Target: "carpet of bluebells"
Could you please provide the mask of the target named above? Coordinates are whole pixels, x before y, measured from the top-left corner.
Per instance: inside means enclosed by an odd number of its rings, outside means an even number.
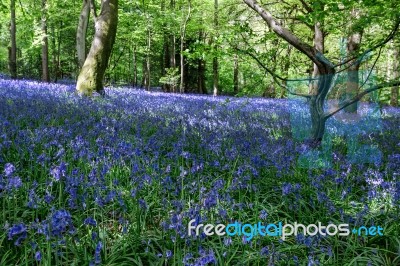
[[[0,265],[400,265],[400,109],[381,107],[373,112],[370,104],[360,104],[361,118],[352,123],[335,117],[329,120],[323,146],[318,150],[310,149],[303,140],[309,129],[306,103],[296,99],[277,100],[168,94],[123,88],[106,88],[107,97],[82,98],[75,94],[73,85],[46,84],[30,81],[0,80]],[[278,237],[255,237],[249,241],[245,237],[188,236],[187,223],[194,218],[197,223],[227,224],[236,221],[244,223],[318,223],[348,223],[352,226],[377,225],[384,227],[384,236],[292,236],[283,241]]]

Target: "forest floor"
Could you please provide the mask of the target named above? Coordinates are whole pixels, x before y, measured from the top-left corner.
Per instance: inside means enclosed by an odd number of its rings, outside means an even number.
[[[303,142],[310,130],[308,109],[305,103],[296,99],[283,100],[168,94],[123,88],[106,88],[107,97],[81,98],[74,93],[74,85],[47,84],[31,81],[0,80],[0,265],[293,265],[400,265],[400,129],[400,109],[361,103],[357,118],[339,115],[328,121],[326,135],[320,149],[312,150]],[[350,235],[299,234],[285,237],[262,235],[249,227],[239,235],[189,235],[188,224],[194,219],[193,225],[208,224],[276,224],[349,224]],[[383,228],[383,235],[362,232],[358,230],[361,226]]]

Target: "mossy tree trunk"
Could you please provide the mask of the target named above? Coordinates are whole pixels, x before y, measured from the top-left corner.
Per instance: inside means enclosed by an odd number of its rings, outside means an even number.
[[[78,77],[77,85],[76,89],[80,95],[91,96],[94,91],[95,91],[102,95],[105,95],[103,84],[103,80],[104,76],[115,39],[118,21],[118,0],[101,0],[101,8],[100,15],[95,17],[95,35],[88,55]]]

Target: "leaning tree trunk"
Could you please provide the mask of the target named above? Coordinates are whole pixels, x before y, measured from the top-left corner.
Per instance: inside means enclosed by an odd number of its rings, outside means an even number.
[[[315,145],[318,146],[320,142],[321,142],[325,132],[325,125],[327,117],[325,116],[324,107],[325,99],[332,85],[335,73],[334,67],[330,62],[326,61],[321,61],[321,64],[318,68],[318,73],[319,73],[317,86],[317,90],[315,95],[311,95],[310,102],[310,110],[312,126],[312,130],[311,135]]]
[[[100,15],[95,18],[95,35],[88,55],[78,77],[77,86],[76,88],[79,94],[89,96],[95,91],[103,95],[105,94],[103,86],[103,80],[104,76],[115,39],[118,21],[118,0],[102,0]]]
[[[76,46],[78,62],[80,69],[84,65],[86,57],[86,35],[89,17],[90,15],[90,1],[88,0],[83,0],[83,4],[79,19],[77,30],[76,41]]]
[[[9,62],[10,72],[12,80],[17,78],[17,59],[16,36],[16,27],[15,6],[15,0],[11,0],[10,5],[11,16],[10,27],[11,47],[10,51]]]

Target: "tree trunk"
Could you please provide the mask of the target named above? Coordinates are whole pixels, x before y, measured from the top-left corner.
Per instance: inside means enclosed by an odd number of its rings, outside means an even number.
[[[62,31],[58,30],[58,34],[57,51],[57,61],[56,74],[57,80],[60,75],[62,79],[63,78],[62,73],[61,65],[60,61],[61,47],[61,41],[62,37],[61,32]],[[64,22],[60,21],[59,29],[62,29],[63,27],[63,23]]]
[[[151,30],[149,27],[148,31],[147,46],[146,69],[146,75],[147,79],[146,90],[149,91],[150,91],[151,84],[151,64],[150,60],[151,50]]]
[[[169,56],[170,58],[169,47],[168,33],[165,31],[163,33],[163,49],[161,63],[161,77],[165,77],[166,75],[166,69],[170,67],[170,61]],[[162,84],[162,90],[165,92],[169,92],[170,88],[169,84]],[[161,0],[161,12],[164,13],[165,11],[165,0]],[[167,28],[167,23],[163,22],[163,29]]]
[[[322,53],[324,53],[324,34],[321,23],[317,22],[314,26],[314,46],[316,50]],[[316,79],[319,75],[318,67],[314,62],[313,67],[313,71],[312,75],[313,81],[311,83],[310,94],[315,95],[317,94],[318,84],[314,81],[315,77]]]
[[[100,15],[95,18],[95,35],[88,55],[79,75],[76,88],[79,94],[89,96],[95,91],[103,95],[105,94],[103,84],[103,80],[115,39],[118,21],[118,0],[102,0]]]
[[[393,60],[394,58],[393,65],[393,78],[394,80],[398,80],[400,77],[400,42],[398,41],[394,41],[394,51]],[[399,91],[399,86],[393,86],[391,89],[390,105],[393,106],[398,106]]]
[[[82,68],[85,62],[86,56],[86,35],[88,24],[90,13],[90,1],[88,0],[83,0],[83,4],[80,15],[77,29],[76,40],[76,46],[78,62],[79,68]]]
[[[42,19],[41,23],[42,23],[41,27],[42,33],[42,81],[47,82],[51,81],[50,80],[48,62],[48,46],[47,25],[47,17],[46,10],[47,0],[42,0]]]
[[[234,65],[233,82],[233,87],[234,85],[233,91],[236,96],[239,92],[239,68],[238,55],[239,54],[235,53],[234,58]]]
[[[288,74],[289,76],[290,62],[290,57],[292,49],[292,46],[289,45],[287,49],[287,54],[285,64],[283,66],[283,72],[287,78]],[[281,91],[280,98],[286,98],[287,91],[286,90],[282,88]],[[287,82],[285,80],[284,85],[287,86]]]
[[[219,75],[219,71],[218,57],[215,55],[213,59],[213,96],[217,96],[218,95]],[[215,37],[219,36],[218,35],[218,7],[218,0],[214,0],[214,23]],[[218,48],[216,44],[214,44],[215,53],[216,53]]]
[[[137,86],[137,59],[136,44],[133,49],[133,80],[132,84],[134,88],[135,87]]]
[[[17,77],[17,57],[16,36],[16,27],[15,6],[15,0],[11,0],[10,3],[11,19],[10,24],[10,28],[11,46],[9,60],[9,65],[11,77],[12,79],[16,79]]]
[[[169,64],[170,68],[176,69],[176,37],[174,32],[172,31],[169,37],[170,41],[169,42],[170,47],[169,52],[170,52],[169,57],[170,62]],[[170,8],[174,13],[175,9],[175,0],[171,0],[170,3]],[[176,85],[174,84],[173,83],[170,87],[170,88],[172,92],[176,92]]]
[[[191,2],[192,1],[188,0],[188,10],[187,15],[181,27],[180,33],[180,67],[181,71],[180,76],[181,74],[180,85],[180,93],[184,93],[185,88],[184,87],[185,83],[184,76],[185,78],[184,68],[185,70],[184,61],[184,54],[183,56],[185,38],[186,34],[186,27],[188,22],[190,18],[191,10]]]
[[[176,44],[176,39],[175,34],[172,34],[170,37],[171,41],[170,42],[171,47],[170,52],[170,67],[174,69],[176,68],[176,56],[175,58],[176,50],[175,46]],[[172,84],[171,86],[172,92],[176,92],[176,84]]]
[[[147,68],[146,64],[147,66],[146,60],[143,60],[142,65],[142,77],[141,88],[146,88],[147,86],[148,81],[147,77],[147,73],[146,68]]]
[[[198,77],[197,82],[198,92],[201,94],[208,94],[205,82],[205,77],[206,65],[205,61],[201,58],[199,58],[197,64],[198,62]]]
[[[354,98],[358,94],[359,90],[359,68],[360,66],[358,62],[356,62],[350,66],[347,72],[347,81],[345,94],[343,99],[348,100]],[[352,56],[357,53],[360,47],[362,35],[362,32],[354,30],[352,34],[348,37],[347,48],[347,56]],[[343,109],[346,113],[357,113],[357,102]],[[357,9],[353,9],[351,13],[351,17],[355,19],[359,18],[359,12]]]
[[[317,91],[317,95],[312,95],[309,97],[310,101],[310,105],[309,105],[312,123],[312,130],[311,135],[313,142],[316,146],[320,143],[324,135],[326,118],[323,108],[326,96],[332,85],[332,83],[335,73],[334,65],[320,52],[313,47],[304,42],[286,28],[281,25],[268,11],[264,9],[254,0],[243,0],[248,6],[258,13],[273,31],[279,36],[309,58],[317,66],[319,74]]]
[[[57,82],[58,76],[57,77],[58,69],[57,71],[58,66],[57,61],[57,56],[56,41],[56,37],[54,23],[51,27],[52,41],[51,43],[52,47],[52,75],[54,78],[54,82]]]

